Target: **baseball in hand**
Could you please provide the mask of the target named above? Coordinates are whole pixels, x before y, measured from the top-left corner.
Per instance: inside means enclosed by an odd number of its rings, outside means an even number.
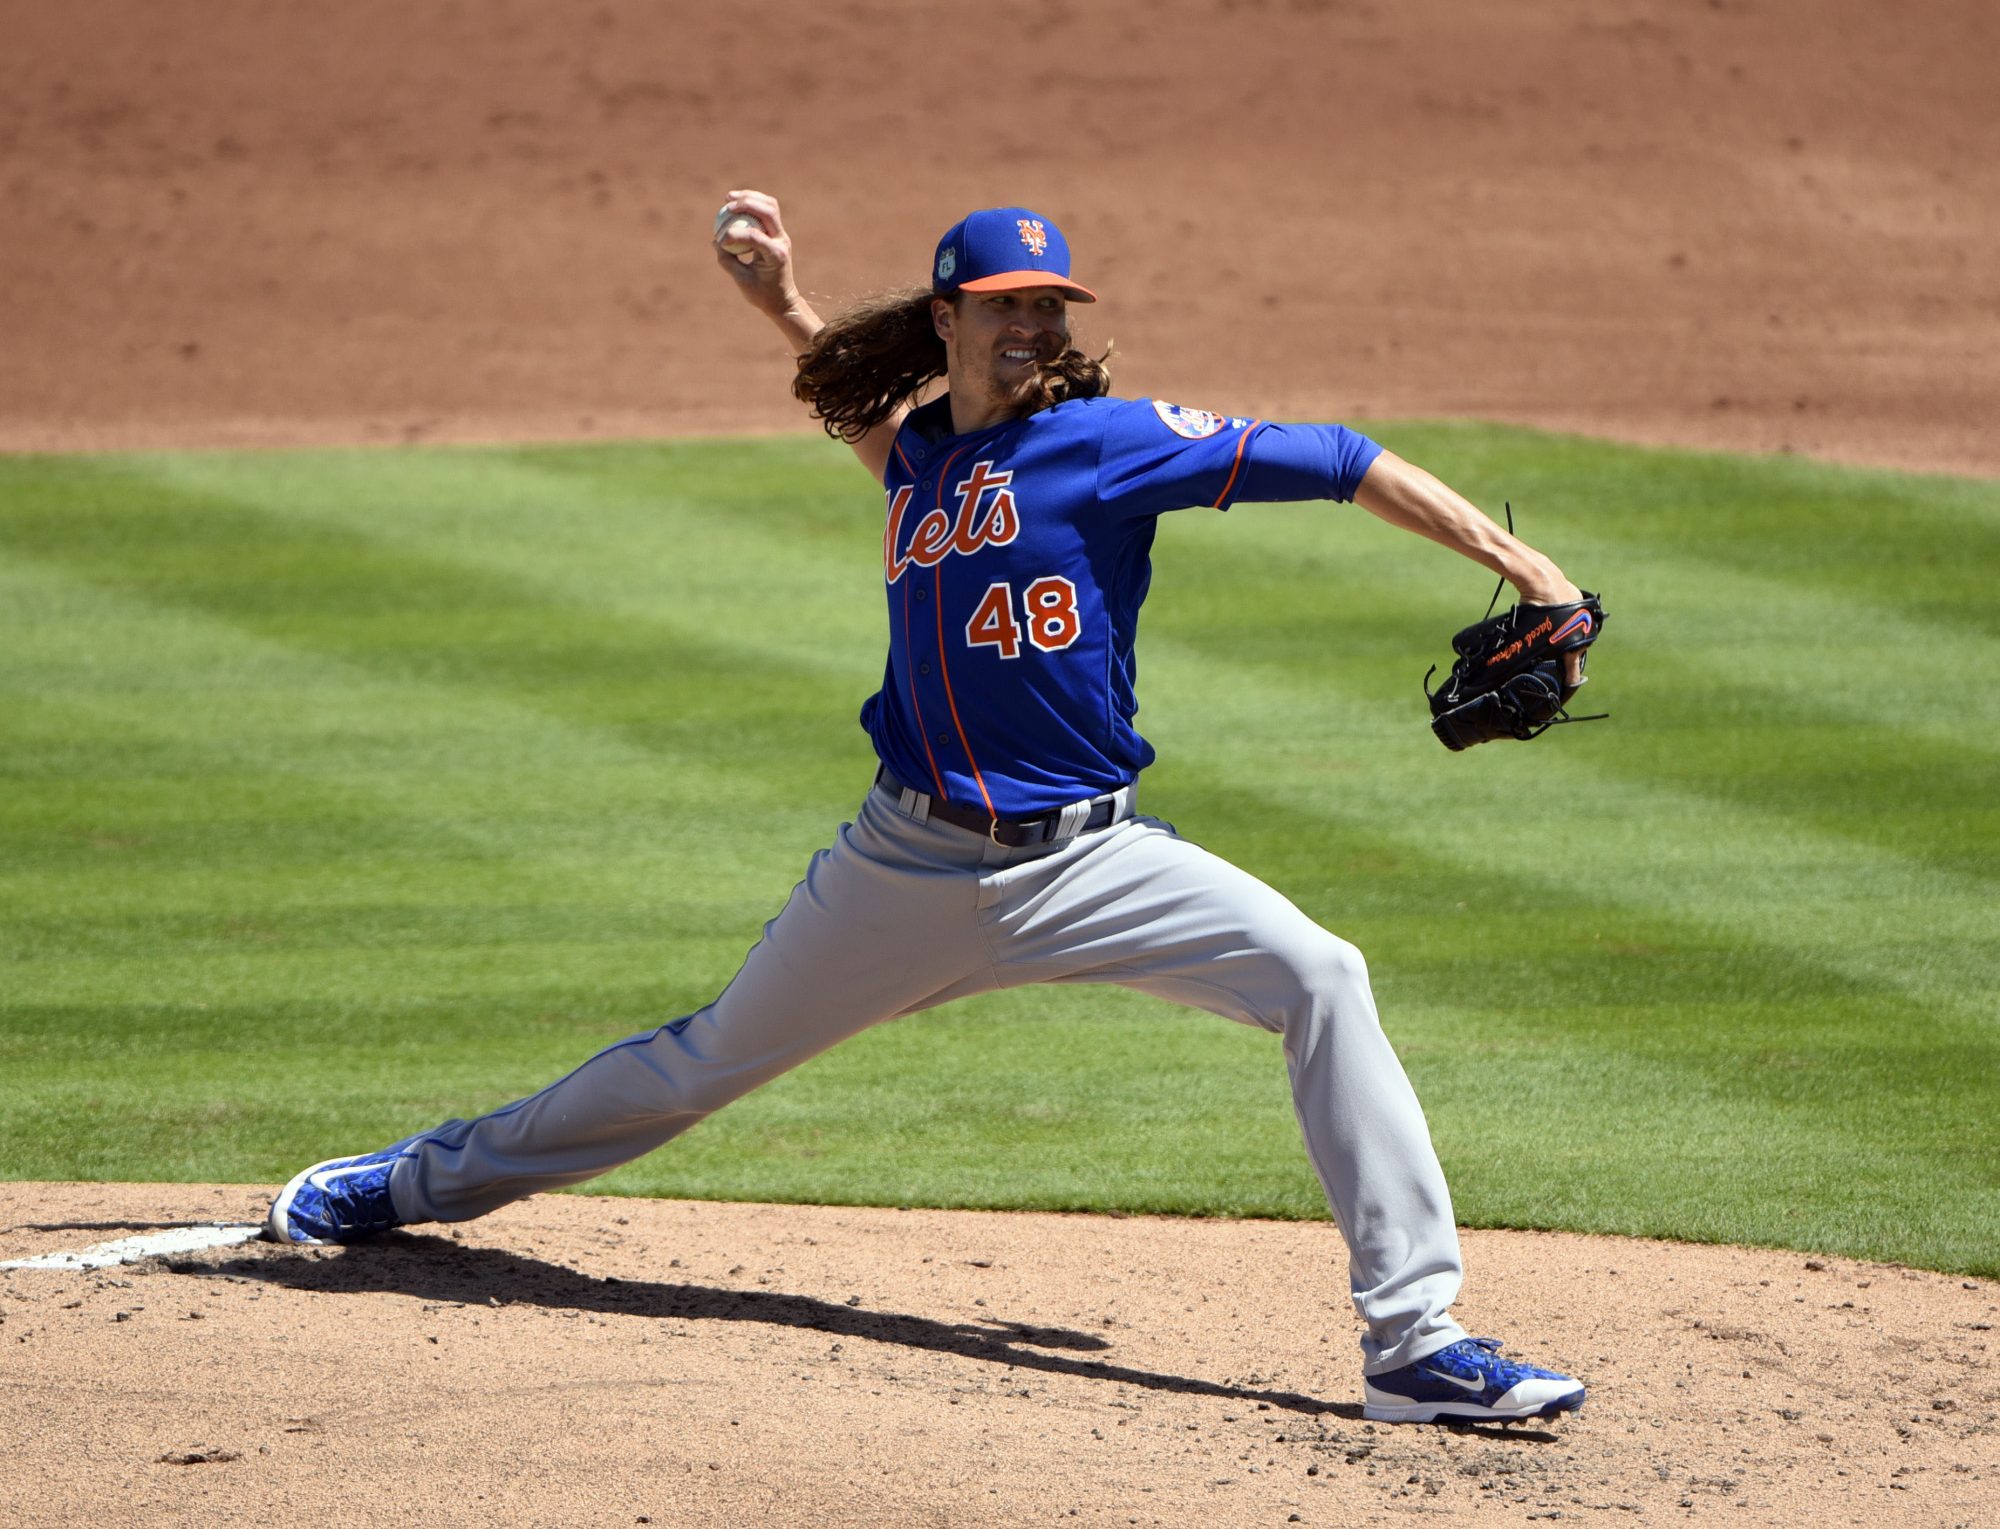
[[[762,226],[755,217],[740,211],[732,211],[726,207],[717,212],[716,227],[721,236],[721,248],[745,265],[755,262],[758,248],[741,237],[745,233],[763,233]]]

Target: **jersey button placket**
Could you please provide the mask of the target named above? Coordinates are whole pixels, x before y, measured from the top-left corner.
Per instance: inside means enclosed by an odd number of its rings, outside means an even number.
[[[928,602],[930,590],[917,581],[912,574],[912,592],[916,601],[922,605]],[[951,739],[950,731],[940,731],[935,734],[934,742],[939,748],[949,747]],[[928,660],[918,662],[919,676],[927,678],[931,676],[933,667]],[[930,636],[927,630],[925,636]]]

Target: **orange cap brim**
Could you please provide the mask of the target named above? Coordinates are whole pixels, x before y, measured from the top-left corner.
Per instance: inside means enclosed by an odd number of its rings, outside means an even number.
[[[1074,301],[1089,303],[1098,300],[1095,293],[1079,284],[1046,271],[1019,270],[999,273],[960,284],[958,290],[981,292],[1013,290],[1040,287],[1052,287],[1063,291]]]

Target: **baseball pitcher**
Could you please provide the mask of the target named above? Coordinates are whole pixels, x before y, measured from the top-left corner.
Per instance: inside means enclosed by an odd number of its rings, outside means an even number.
[[[882,484],[882,579],[888,632],[882,684],[859,711],[880,763],[873,783],[721,994],[707,1007],[609,1047],[542,1091],[472,1120],[452,1120],[381,1150],[307,1167],[273,1201],[267,1232],[281,1242],[347,1241],[409,1222],[467,1220],[532,1192],[578,1183],[661,1146],[734,1099],[866,1027],[992,989],[1045,982],[1118,984],[1279,1034],[1306,1151],[1349,1249],[1349,1294],[1360,1318],[1366,1416],[1389,1421],[1544,1418],[1581,1407],[1585,1388],[1569,1377],[1509,1360],[1451,1316],[1463,1273],[1451,1202],[1418,1101],[1379,1023],[1362,954],[1259,880],[1136,810],[1135,786],[1154,753],[1134,726],[1137,630],[1157,520],[1168,511],[1274,501],[1346,500],[1480,563],[1519,591],[1520,639],[1505,644],[1541,687],[1492,701],[1471,678],[1450,699],[1452,747],[1545,725],[1574,692],[1603,611],[1556,567],[1430,475],[1341,425],[1283,424],[1111,394],[1107,366],[1072,345],[1069,312],[1097,295],[1072,277],[1069,245],[1054,222],[1024,207],[979,209],[943,234],[923,286],[881,295],[825,324],[798,292],[791,239],[775,198],[743,189],[724,202],[713,233],[718,265],[798,353],[795,392]]]

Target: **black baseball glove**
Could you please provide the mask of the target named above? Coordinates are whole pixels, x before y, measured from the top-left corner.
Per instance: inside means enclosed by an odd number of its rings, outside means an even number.
[[[1457,751],[1498,738],[1532,739],[1559,722],[1599,720],[1605,715],[1570,717],[1565,708],[1582,682],[1587,650],[1601,633],[1605,616],[1598,596],[1584,590],[1582,601],[1555,605],[1522,604],[1463,629],[1452,640],[1457,657],[1444,683],[1434,692],[1425,686],[1433,717],[1432,729],[1449,750]],[[1566,678],[1567,654],[1576,653],[1575,685]]]

